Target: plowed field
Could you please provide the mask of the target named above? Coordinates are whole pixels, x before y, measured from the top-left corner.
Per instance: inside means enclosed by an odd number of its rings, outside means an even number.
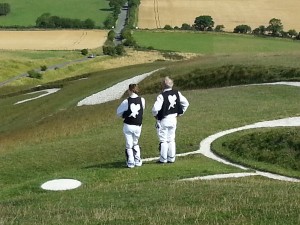
[[[214,19],[215,25],[224,25],[226,31],[231,31],[238,25],[249,25],[253,30],[261,25],[268,26],[269,21],[273,18],[280,19],[284,27],[284,30],[294,29],[299,32],[300,30],[300,15],[299,11],[300,5],[300,0],[218,0],[141,0],[139,11],[138,26],[140,28],[147,28],[151,29],[158,28],[162,28],[166,25],[176,26],[180,27],[184,23],[192,25],[196,17],[203,15],[209,15]]]

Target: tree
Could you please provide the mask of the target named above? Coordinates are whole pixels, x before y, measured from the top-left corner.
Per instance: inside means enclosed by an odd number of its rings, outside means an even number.
[[[194,22],[194,26],[196,30],[204,31],[207,30],[211,30],[214,26],[214,22],[211,16],[205,15],[197,17],[196,17]]]
[[[254,29],[252,32],[253,34],[258,35],[264,35],[266,31],[266,30],[265,26],[262,25],[260,26],[259,27]]]
[[[272,18],[269,22],[269,26],[267,28],[268,31],[271,32],[272,37],[273,36],[277,36],[279,35],[282,30],[283,32],[283,26],[280,19]]]
[[[121,55],[121,56],[125,54],[125,52],[126,52],[124,47],[121,43],[120,45],[118,45],[114,48],[116,49],[116,53],[117,55]]]
[[[166,30],[173,30],[172,26],[170,25],[165,25],[163,29]]]
[[[215,27],[215,31],[218,32],[223,32],[224,27],[225,29],[224,25],[218,25]]]
[[[103,23],[105,28],[112,29],[110,28],[114,27],[115,23],[115,21],[114,17],[110,14],[109,14]]]
[[[0,16],[4,15],[5,16],[10,13],[10,5],[7,3],[0,3]]]
[[[114,38],[115,38],[116,34],[114,30],[110,30],[108,33],[107,38],[109,41],[113,42]]]
[[[189,24],[185,23],[183,23],[180,29],[183,30],[191,30],[192,28]]]
[[[288,34],[291,38],[296,37],[298,33],[297,33],[295,29],[291,29],[287,32]]]
[[[236,33],[244,33],[242,34],[250,33],[251,31],[251,27],[247,25],[239,25],[235,27],[233,32]]]
[[[84,26],[83,24],[84,28],[91,29],[95,28],[95,22],[91,19],[87,19],[83,22]]]
[[[37,18],[36,22],[36,26],[40,28],[48,28],[51,15],[50,13],[45,13],[43,14],[39,17]]]

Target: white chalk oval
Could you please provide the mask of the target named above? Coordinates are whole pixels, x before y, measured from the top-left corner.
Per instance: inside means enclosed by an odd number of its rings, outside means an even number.
[[[71,179],[56,179],[48,181],[41,185],[41,188],[45,190],[58,191],[69,190],[77,188],[80,186],[81,186],[81,182],[77,180]]]

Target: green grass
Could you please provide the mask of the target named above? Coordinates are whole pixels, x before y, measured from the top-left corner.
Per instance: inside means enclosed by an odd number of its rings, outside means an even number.
[[[249,224],[300,224],[300,184],[273,180],[258,176],[236,179],[184,182],[179,179],[223,173],[243,172],[243,170],[216,162],[198,154],[185,157],[178,157],[175,164],[159,165],[153,162],[147,162],[140,168],[129,169],[125,168],[124,140],[122,129],[122,119],[116,117],[116,109],[122,99],[99,105],[77,107],[76,104],[85,97],[111,86],[130,77],[164,67],[167,68],[145,79],[139,85],[146,102],[142,134],[140,141],[143,158],[158,156],[158,142],[151,110],[159,90],[153,91],[163,76],[169,75],[175,80],[175,84],[190,101],[190,106],[186,114],[178,119],[177,140],[177,154],[198,150],[200,141],[215,133],[257,122],[294,116],[299,116],[299,100],[300,88],[287,86],[246,86],[200,89],[196,87],[183,89],[184,85],[176,83],[180,79],[191,82],[197,78],[186,76],[199,69],[213,73],[222,74],[219,68],[228,67],[243,66],[252,73],[251,68],[281,68],[287,71],[292,68],[298,69],[299,53],[292,51],[297,49],[298,43],[274,39],[260,39],[247,36],[240,40],[242,36],[222,34],[216,36],[212,43],[210,34],[185,34],[193,36],[193,40],[206,37],[207,48],[197,58],[173,63],[167,62],[160,62],[100,71],[101,56],[92,61],[69,66],[64,69],[46,72],[42,81],[23,79],[10,86],[0,88],[0,94],[15,93],[10,97],[0,98],[0,224],[81,224],[228,224],[232,225]],[[78,57],[75,53],[65,54],[61,52],[27,52],[4,52],[1,61],[7,58],[14,67],[30,64],[26,67],[39,66],[46,61],[55,63],[58,57],[60,61]],[[58,178],[73,178],[82,181],[83,185],[76,190],[59,192],[44,191],[39,187],[43,182]],[[37,95],[18,95],[17,91],[34,87],[39,84],[49,87],[58,86],[63,89],[54,94],[18,105],[12,104]],[[279,170],[277,165],[260,164],[258,168],[268,167],[268,170],[300,178],[300,170]],[[277,52],[258,47],[252,50],[245,44],[254,47],[258,40],[277,48]],[[179,37],[181,51],[186,51],[189,41],[181,42]],[[151,32],[134,32],[150,35],[145,39],[151,39]],[[218,38],[223,47],[217,47],[215,42]],[[228,42],[230,47],[222,42],[222,38]],[[164,50],[174,50],[165,45]],[[240,44],[230,46],[231,41]],[[168,36],[172,41],[178,37]],[[244,53],[247,48],[252,54]],[[78,80],[83,76],[89,79]]]
[[[58,64],[69,62],[73,60],[78,59],[83,57],[79,51],[0,51],[0,70],[1,68],[0,82],[5,81],[11,78],[21,74],[25,73],[30,70],[35,69],[40,69],[40,67],[45,65],[48,67]]]
[[[28,96],[20,95],[0,99],[0,162],[1,182],[0,203],[1,223],[8,224],[161,224],[298,224],[300,211],[300,188],[299,184],[272,180],[262,177],[252,177],[236,179],[205,181],[183,182],[179,179],[197,176],[224,173],[241,172],[240,169],[218,163],[200,155],[193,155],[177,159],[176,164],[158,165],[153,162],[147,162],[141,168],[125,169],[124,141],[122,130],[122,120],[116,116],[115,111],[121,100],[117,100],[100,105],[76,107],[77,102],[83,98],[130,77],[168,65],[167,71],[174,71],[181,66],[179,71],[190,70],[190,66],[197,64],[195,59],[190,62],[178,63],[171,65],[161,62],[90,73],[87,80],[61,81],[62,89],[57,93],[19,105],[12,105],[17,101],[28,98]],[[177,142],[178,154],[198,150],[200,141],[210,135],[220,131],[260,121],[299,115],[299,88],[286,86],[240,86],[242,87],[189,90],[181,92],[190,100],[190,107],[184,116],[178,119]],[[144,94],[146,105],[142,134],[140,141],[143,158],[158,156],[158,143],[154,126],[154,120],[150,111],[157,94]],[[83,186],[73,191],[56,192],[44,191],[39,187],[43,182],[57,178],[74,178],[83,182]],[[160,78],[160,72],[140,83],[142,91],[153,80]],[[215,58],[205,65],[213,64]],[[198,59],[198,67],[203,62]],[[299,170],[295,176],[300,177]]]
[[[294,176],[299,176],[300,167],[299,162],[299,153],[300,147],[299,132],[299,128],[275,128],[271,129],[266,128],[264,129],[257,129],[239,133],[234,135],[228,135],[218,140],[213,144],[213,148],[218,154],[242,164],[249,165],[253,168],[258,168],[267,171],[272,171],[281,174],[286,174]]]
[[[45,0],[41,1],[37,0],[22,1],[14,0],[1,0],[0,2],[9,3],[11,8],[11,13],[4,17],[5,16],[0,17],[0,26],[36,26],[35,20],[44,13],[49,13],[54,16],[58,16],[63,18],[67,18],[85,20],[90,18],[95,22],[96,26],[103,26],[103,22],[106,18],[109,13],[111,13],[108,3],[108,1],[100,0],[102,1],[92,0],[83,1],[77,0],[66,0],[62,1],[58,0]]]
[[[300,48],[300,41],[293,41],[285,39],[268,38],[254,37],[256,36],[222,33],[214,33],[192,32],[170,32],[148,31],[135,31],[132,35],[137,42],[137,44],[143,47],[153,47],[154,49],[181,52],[185,52],[205,54],[229,54],[242,53],[246,54],[267,53],[288,53],[299,52]]]

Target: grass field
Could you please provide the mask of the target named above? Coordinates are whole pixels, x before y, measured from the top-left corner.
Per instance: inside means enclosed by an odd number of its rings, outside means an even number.
[[[11,0],[0,1],[0,2],[9,3],[11,7],[11,12],[8,16],[0,17],[0,26],[35,26],[36,19],[44,13],[49,13],[54,16],[57,16],[65,18],[78,19],[82,20],[91,19],[95,22],[96,26],[103,26],[103,22],[107,16],[111,12],[107,1],[88,0],[84,1],[76,0],[66,0],[62,1],[58,0],[46,0],[42,1],[34,0],[25,1]]]
[[[236,179],[184,182],[180,179],[209,175],[242,172],[241,169],[222,164],[197,154],[178,158],[174,164],[158,165],[154,162],[147,162],[141,167],[130,170],[125,167],[124,140],[122,130],[122,120],[116,117],[116,109],[122,99],[98,105],[76,107],[77,103],[82,99],[128,78],[161,68],[166,68],[139,83],[146,102],[142,134],[140,141],[143,159],[158,156],[158,144],[151,109],[158,93],[157,88],[161,77],[166,75],[183,80],[198,69],[213,71],[222,66],[263,66],[294,70],[299,69],[299,42],[280,39],[270,39],[239,35],[198,33],[134,31],[133,35],[139,45],[166,51],[197,54],[198,56],[189,60],[174,62],[167,61],[158,52],[136,52],[133,57],[98,57],[87,62],[75,64],[59,70],[46,71],[42,80],[24,78],[0,88],[0,202],[0,224],[45,225],[56,224],[151,224],[155,225],[174,224],[222,224],[226,225],[255,224],[300,224],[300,184],[273,180],[258,176]],[[209,88],[203,89],[197,88],[181,90],[190,102],[190,107],[184,116],[178,119],[177,142],[177,153],[185,153],[197,150],[201,140],[217,132],[261,121],[298,116],[300,87],[278,86],[239,86],[237,87]],[[58,16],[83,19],[91,18],[100,26],[109,11],[107,1],[80,2],[74,1],[19,2],[11,0],[12,12],[8,18],[0,18],[0,25],[16,24],[22,26],[34,25],[35,19],[45,11]],[[1,81],[39,66],[71,61],[82,57],[78,51],[5,51],[0,52]],[[149,22],[153,22],[153,2],[156,7],[156,22],[160,27],[164,23],[181,26],[181,21],[192,22],[179,14],[193,7],[197,17],[210,1],[143,1],[139,12],[146,16],[143,6],[145,2],[150,3],[151,13]],[[56,178],[71,178],[81,180],[82,186],[75,190],[54,192],[42,190],[40,184]],[[38,96],[38,94],[17,94],[20,90],[25,91],[41,84],[46,88],[60,87],[60,91],[42,98],[15,105],[19,101]],[[266,14],[258,16],[254,23],[266,22],[273,17],[281,18],[284,25],[289,23],[282,14],[270,14],[265,10]],[[300,171],[283,169],[278,165],[267,167],[272,171],[300,178]],[[277,6],[284,6],[292,20],[297,5],[276,2]],[[225,14],[237,7],[244,10],[245,1],[231,3],[229,7],[221,8]],[[248,22],[247,15],[239,12],[236,16],[246,15],[237,23]],[[265,6],[266,2],[248,4],[250,9],[255,6]],[[213,9],[229,2],[225,1],[214,5]],[[143,18],[139,15],[139,27],[143,22]],[[161,7],[168,9],[172,16],[166,13]],[[172,7],[178,8],[182,11],[172,11]],[[219,19],[211,13],[217,24]],[[12,93],[11,97],[2,97],[8,93]],[[192,12],[185,16],[195,17]],[[264,163],[257,168],[265,168]],[[18,17],[21,13],[26,19]],[[164,20],[165,16],[172,20]],[[200,2],[202,7],[196,7]]]
[[[291,40],[271,38],[264,38],[252,36],[231,34],[224,33],[223,34],[196,32],[168,32],[146,31],[134,31],[133,36],[139,45],[145,47],[152,47],[159,50],[166,50],[180,52],[188,52],[204,54],[230,54],[241,53],[245,54],[270,53],[288,53],[290,54],[299,52],[300,48],[300,42]]]
[[[25,94],[0,99],[0,160],[1,182],[0,204],[1,222],[5,224],[191,224],[298,224],[300,211],[300,188],[298,184],[267,179],[259,176],[246,178],[222,180],[181,182],[182,178],[223,173],[242,172],[239,169],[221,164],[199,155],[178,158],[175,164],[167,165],[158,165],[153,162],[146,163],[141,167],[130,170],[125,168],[124,147],[122,129],[122,120],[116,117],[115,111],[121,99],[100,105],[76,107],[77,102],[94,93],[132,76],[167,66],[167,71],[181,73],[195,67],[211,66],[218,62],[240,64],[247,61],[249,56],[241,57],[227,56],[210,56],[203,61],[201,57],[190,61],[173,63],[157,62],[91,73],[88,79],[64,82],[61,90],[49,96],[22,104],[12,105],[16,102],[28,98]],[[219,131],[260,121],[299,115],[299,88],[284,86],[250,86],[244,87],[190,90],[182,92],[190,102],[190,108],[178,122],[177,141],[178,153],[188,152],[197,150],[202,139]],[[141,142],[143,158],[158,156],[157,147],[158,143],[150,110],[157,94],[144,94],[146,105]],[[76,190],[61,192],[44,191],[39,187],[43,182],[57,178],[73,178],[82,181],[83,185]],[[257,57],[256,61],[268,64],[275,63],[283,56]],[[140,83],[141,90],[151,84],[153,79],[158,79],[161,74],[156,74]],[[288,60],[280,63],[288,65]]]

